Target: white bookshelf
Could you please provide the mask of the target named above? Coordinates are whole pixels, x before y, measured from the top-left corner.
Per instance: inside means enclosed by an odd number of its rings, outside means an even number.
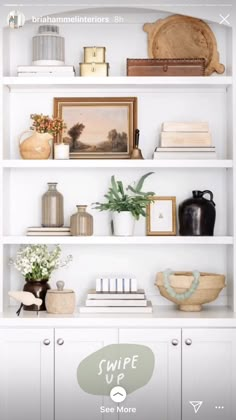
[[[1,53],[0,82],[1,107],[0,118],[3,127],[0,133],[0,204],[0,310],[7,311],[8,303],[7,292],[10,288],[21,289],[23,282],[21,278],[8,264],[9,258],[15,255],[19,245],[40,243],[51,244],[60,243],[65,254],[72,253],[75,260],[67,272],[60,272],[58,276],[68,277],[68,284],[81,296],[92,286],[96,275],[125,273],[136,276],[141,287],[145,289],[155,305],[166,305],[166,301],[158,295],[158,290],[153,286],[156,272],[169,267],[176,270],[198,269],[204,271],[224,273],[227,278],[227,287],[216,303],[221,310],[228,305],[230,313],[236,312],[236,300],[235,203],[236,183],[235,160],[235,76],[232,72],[236,67],[231,57],[230,43],[236,44],[230,28],[218,25],[217,15],[210,24],[216,35],[222,63],[226,64],[226,75],[214,75],[210,77],[125,77],[126,57],[146,57],[146,38],[143,34],[141,22],[122,25],[122,32],[126,45],[119,41],[118,26],[109,25],[98,33],[96,25],[90,25],[90,31],[77,33],[77,25],[64,25],[60,30],[67,40],[67,64],[79,65],[83,45],[94,45],[94,38],[99,45],[106,45],[111,69],[111,78],[80,78],[16,77],[17,64],[30,64],[30,41],[38,26],[29,24],[20,32],[10,33],[2,17]],[[122,238],[110,236],[109,215],[91,210],[94,217],[95,235],[91,237],[25,237],[26,227],[40,224],[40,199],[46,188],[46,183],[53,179],[59,182],[58,189],[64,194],[65,204],[66,226],[77,204],[101,201],[109,183],[109,178],[113,173],[127,183],[134,180],[151,169],[155,174],[147,180],[147,188],[156,191],[157,195],[176,195],[178,204],[191,195],[192,189],[211,189],[215,197],[217,215],[215,237],[145,237],[145,220],[139,221],[134,237]],[[141,135],[140,140],[145,160],[104,160],[34,161],[20,159],[17,136],[30,126],[29,115],[35,112],[53,114],[53,98],[57,97],[91,97],[138,96],[138,118]],[[152,160],[152,152],[157,145],[161,124],[164,120],[208,120],[218,155],[217,160]],[[145,20],[151,22],[167,14],[164,10],[160,16],[158,7],[145,5]],[[28,7],[25,14],[30,18],[33,9]],[[209,19],[202,9],[202,18]],[[180,13],[184,13],[185,8],[179,8]],[[217,308],[214,313],[217,319]]]

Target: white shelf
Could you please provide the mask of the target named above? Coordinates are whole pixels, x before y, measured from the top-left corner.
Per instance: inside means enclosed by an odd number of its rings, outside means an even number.
[[[133,160],[129,159],[125,160],[84,160],[80,159],[62,160],[22,160],[4,160],[2,163],[3,168],[16,169],[47,168],[119,168],[189,168],[227,168],[233,168],[233,161],[228,159],[202,160],[179,160],[175,159],[169,160],[154,160],[150,159],[140,160]]]
[[[199,327],[226,328],[235,328],[236,324],[236,314],[230,308],[210,305],[204,305],[202,312],[184,312],[180,311],[173,305],[165,305],[161,306],[153,306],[153,313],[149,314],[129,314],[125,313],[119,314],[80,314],[78,307],[73,315],[55,315],[49,314],[45,311],[40,312],[22,311],[18,318],[16,314],[17,306],[6,308],[0,315],[0,327],[15,327],[17,321],[17,326],[26,327],[57,327],[61,328],[76,327],[111,327],[142,328],[160,327],[161,328],[189,328]]]
[[[232,76],[191,77],[130,77],[125,76],[121,77],[44,77],[3,77],[3,85],[7,86],[10,89],[18,88],[22,89],[42,87],[52,88],[56,87],[67,88],[65,87],[73,88],[80,87],[78,88],[94,86],[103,88],[107,86],[117,87],[118,89],[123,86],[132,87],[141,86],[139,87],[168,86],[197,86],[214,87],[218,86],[225,87],[232,85],[233,81]]]
[[[233,245],[233,237],[229,236],[196,237],[176,236],[140,236],[126,237],[104,236],[78,237],[67,237],[59,236],[55,237],[41,236],[4,236],[2,240],[4,245],[35,244],[54,244],[58,243],[68,245]]]

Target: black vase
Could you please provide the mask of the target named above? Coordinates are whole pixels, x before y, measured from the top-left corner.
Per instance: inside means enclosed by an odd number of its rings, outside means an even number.
[[[213,200],[213,194],[210,190],[200,191],[196,190],[192,192],[193,197],[184,201],[184,202],[179,205],[179,231],[180,235],[185,236],[214,236],[214,228],[216,215],[215,204]],[[205,193],[210,195],[210,200],[204,198]]]
[[[26,282],[24,286],[23,291],[31,292],[36,298],[38,298],[42,299],[42,303],[40,306],[33,304],[29,306],[23,305],[23,309],[27,311],[41,311],[46,310],[45,303],[45,299],[47,291],[50,289],[50,284],[49,286],[48,280],[26,280]]]

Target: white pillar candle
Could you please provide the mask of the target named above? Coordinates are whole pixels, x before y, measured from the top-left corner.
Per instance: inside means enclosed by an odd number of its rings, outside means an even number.
[[[56,160],[63,159],[69,159],[69,150],[70,146],[68,144],[64,144],[62,143],[60,144],[54,144],[54,159],[58,159]]]

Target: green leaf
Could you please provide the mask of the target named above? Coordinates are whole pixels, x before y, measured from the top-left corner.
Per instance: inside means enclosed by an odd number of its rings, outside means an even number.
[[[125,196],[124,191],[123,183],[121,181],[117,181],[118,189],[122,196],[123,198]]]
[[[142,189],[145,179],[150,176],[150,175],[154,173],[155,172],[150,172],[146,174],[141,177],[137,184],[135,189],[136,193],[139,193]]]
[[[120,199],[119,193],[116,182],[114,174],[111,178],[112,190],[112,192],[117,199]]]

